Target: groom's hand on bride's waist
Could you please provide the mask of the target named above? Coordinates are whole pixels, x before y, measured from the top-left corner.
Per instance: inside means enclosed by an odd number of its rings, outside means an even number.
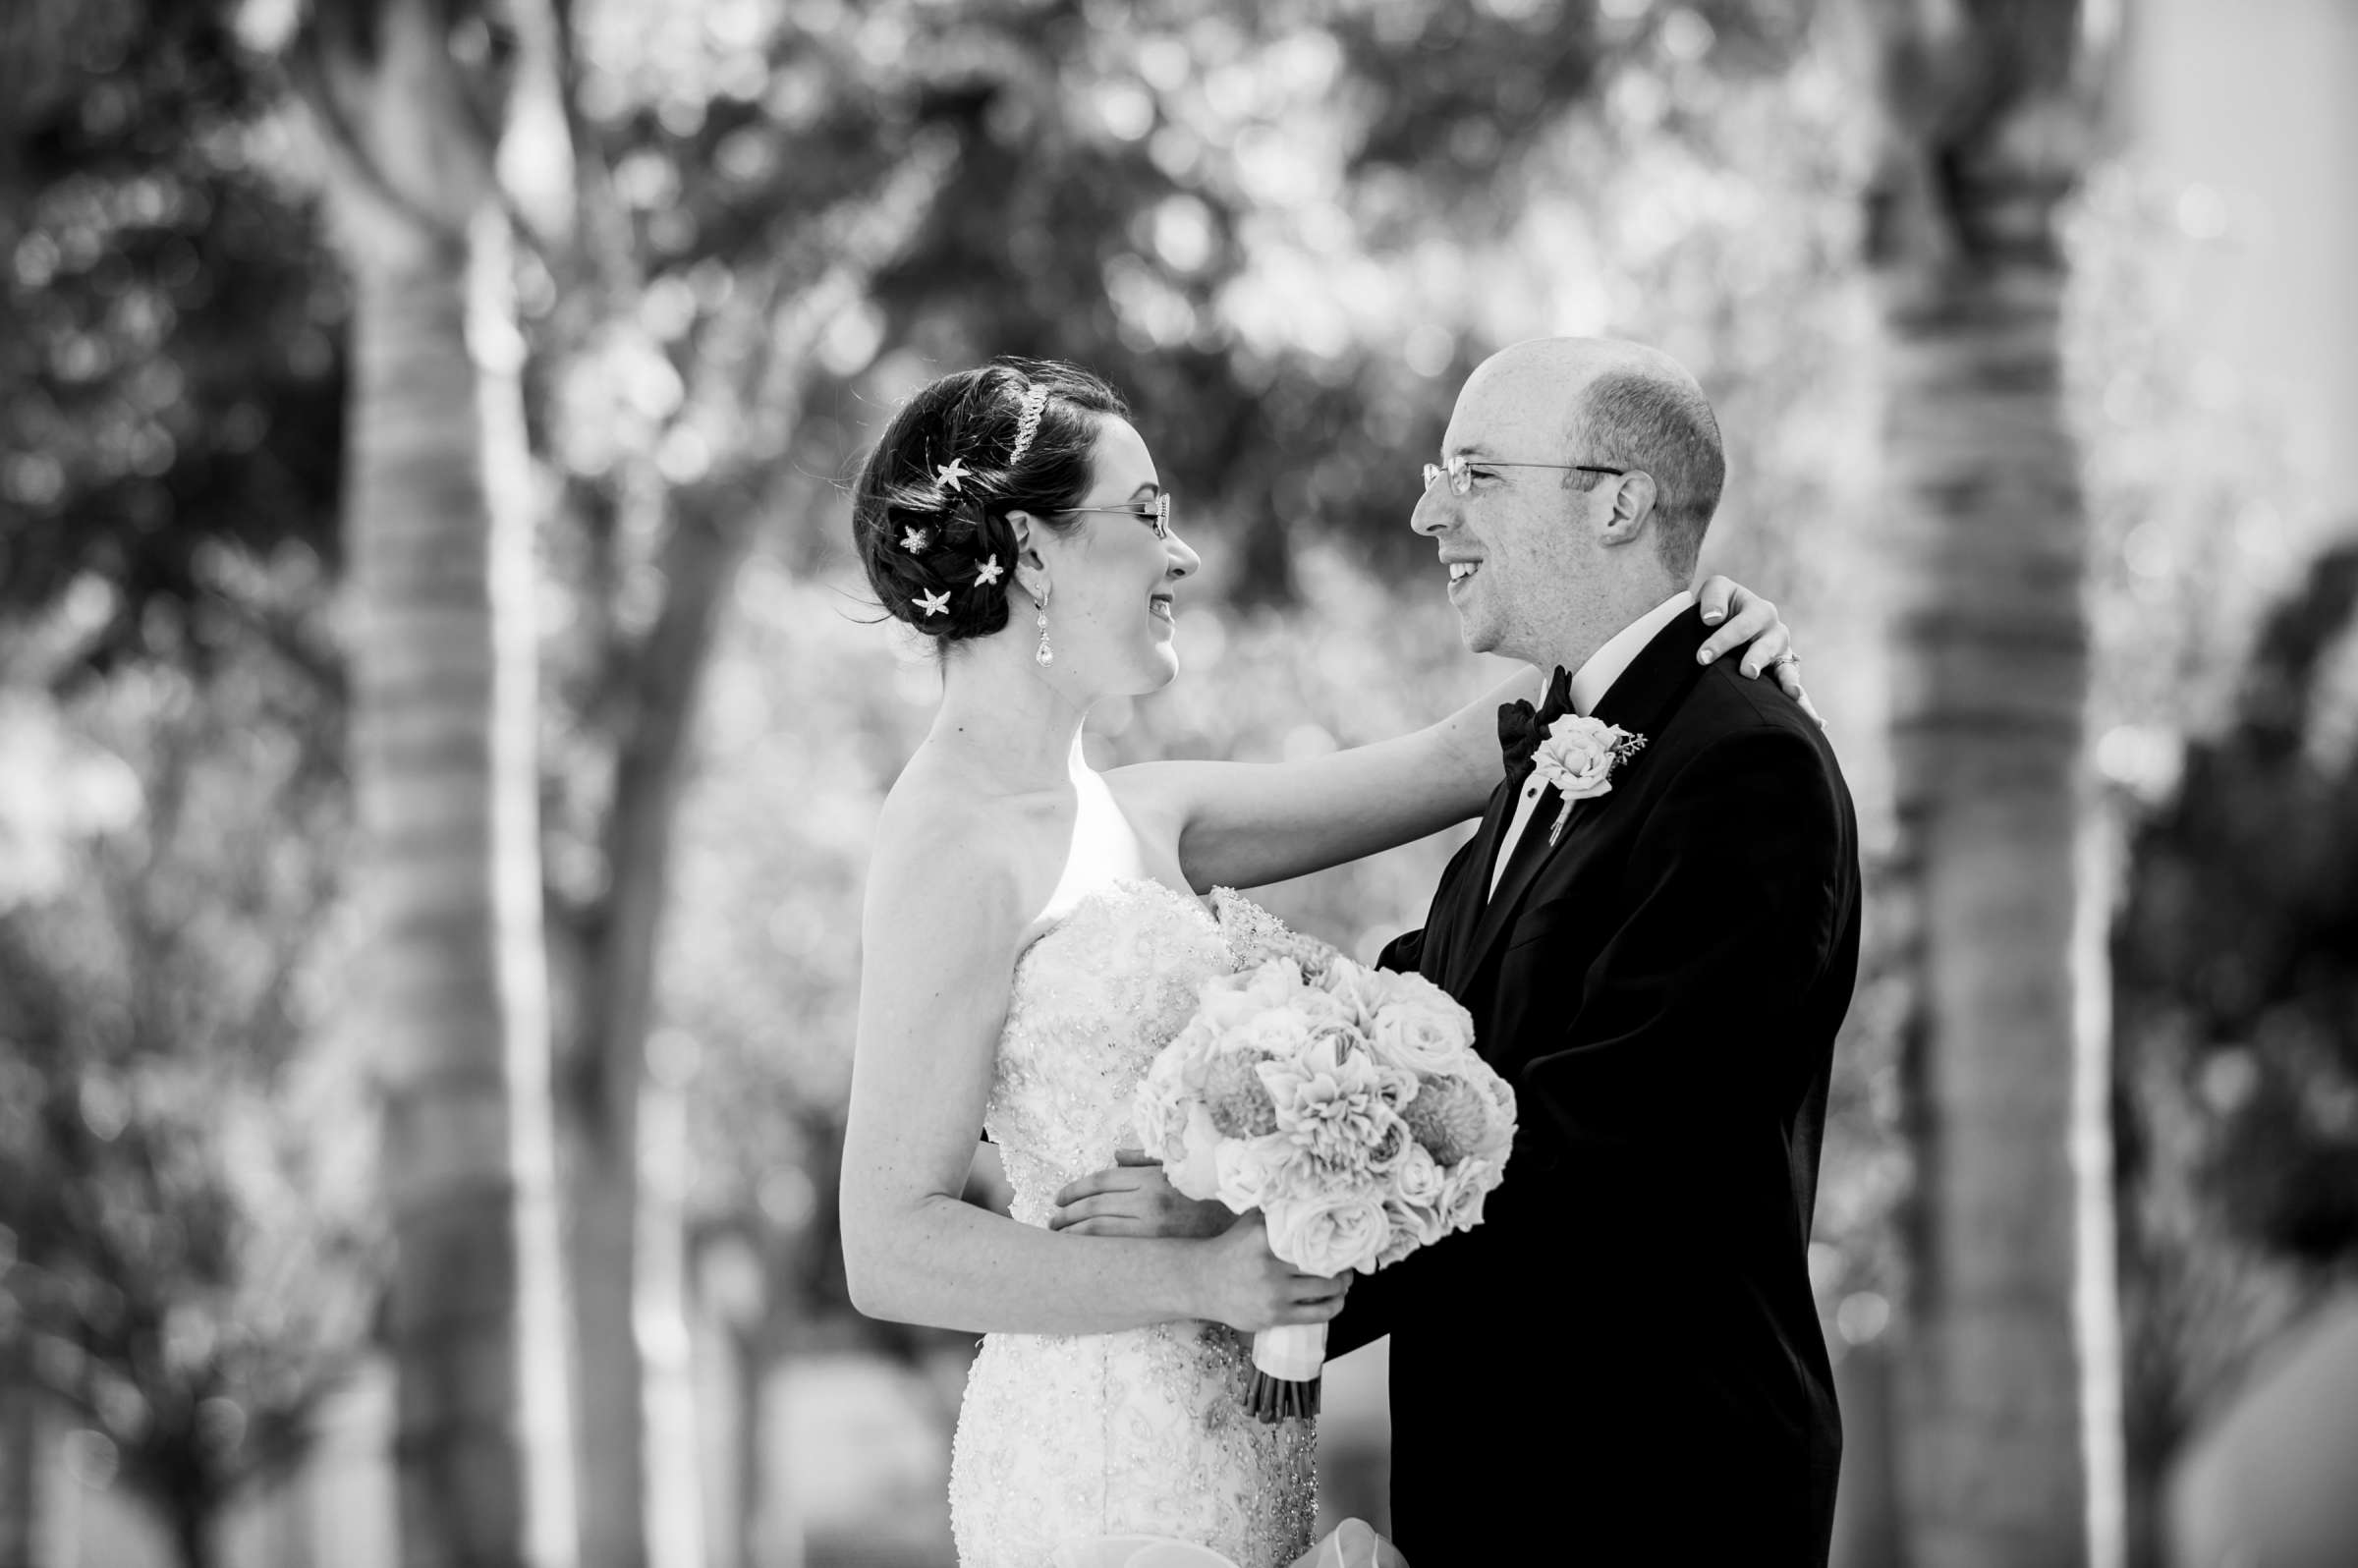
[[[1078,1179],[1058,1192],[1048,1228],[1073,1234],[1146,1238],[1203,1238],[1222,1234],[1238,1217],[1220,1202],[1191,1200],[1170,1186],[1160,1163],[1135,1148],[1116,1150],[1117,1165]]]

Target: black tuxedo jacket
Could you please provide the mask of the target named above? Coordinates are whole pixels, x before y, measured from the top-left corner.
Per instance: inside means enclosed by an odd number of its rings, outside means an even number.
[[[1833,1040],[1855,985],[1861,913],[1855,814],[1835,758],[1820,728],[1771,683],[1693,661],[1707,631],[1692,608],[1654,639],[1598,703],[1597,717],[1649,738],[1549,843],[1560,800],[1546,791],[1490,898],[1490,872],[1528,773],[1510,774],[1493,795],[1480,831],[1448,866],[1423,929],[1394,941],[1382,962],[1432,978],[1471,1010],[1481,1052],[1517,1090],[1519,1134],[1484,1223],[1357,1281],[1330,1336],[1330,1356],[1391,1333],[1393,1538],[1418,1568],[1495,1563],[1823,1565],[1826,1557],[1840,1443],[1839,1419],[1806,1263]]]

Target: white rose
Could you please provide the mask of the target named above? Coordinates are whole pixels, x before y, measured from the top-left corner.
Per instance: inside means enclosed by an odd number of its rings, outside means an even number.
[[[1555,721],[1533,755],[1536,775],[1554,785],[1567,802],[1601,795],[1611,790],[1610,775],[1618,759],[1617,747],[1629,738],[1627,732],[1589,716],[1569,713]]]
[[[1355,1056],[1365,1059],[1370,1055],[1371,1043],[1356,1022],[1346,1017],[1313,1019],[1309,1028],[1312,1042],[1328,1045],[1340,1059]]]
[[[1299,1057],[1311,1046],[1315,1037],[1314,1021],[1303,1011],[1291,1006],[1263,1006],[1251,1020],[1240,1025],[1229,1037],[1229,1043],[1236,1048],[1246,1048],[1266,1057],[1284,1060]]]
[[[1425,1148],[1412,1142],[1408,1149],[1392,1172],[1393,1197],[1400,1203],[1431,1210],[1439,1207],[1446,1188],[1446,1177],[1442,1168]]]
[[[1377,1270],[1389,1267],[1417,1250],[1421,1244],[1412,1231],[1395,1222],[1387,1234],[1386,1244],[1374,1260],[1374,1267]]]
[[[1381,1007],[1369,1034],[1377,1058],[1389,1066],[1428,1076],[1459,1071],[1471,1049],[1472,1034],[1470,1015],[1432,987],[1442,1005],[1436,1006],[1427,997],[1399,995]]]
[[[1302,1182],[1301,1153],[1290,1139],[1279,1133],[1257,1138],[1224,1140],[1214,1153],[1218,1199],[1233,1211],[1241,1214],[1253,1208],[1263,1208],[1291,1195]]]
[[[1445,1219],[1437,1210],[1392,1199],[1384,1203],[1387,1224],[1387,1241],[1377,1260],[1377,1267],[1388,1266],[1410,1253],[1440,1239],[1448,1233],[1449,1227]]]
[[[1476,1150],[1483,1157],[1499,1166],[1503,1165],[1517,1130],[1517,1100],[1512,1086],[1486,1062],[1476,1059],[1466,1076],[1487,1098],[1491,1112],[1486,1136]]]
[[[1265,1209],[1268,1243],[1275,1256],[1305,1271],[1330,1277],[1346,1269],[1370,1270],[1389,1240],[1390,1219],[1381,1201],[1364,1194],[1314,1195],[1275,1202]]]
[[[1447,1177],[1440,1213],[1447,1230],[1466,1230],[1482,1221],[1485,1198],[1497,1184],[1500,1172],[1497,1162],[1478,1156],[1468,1156]]]
[[[1181,1036],[1199,1033],[1217,1037],[1248,1022],[1265,1008],[1265,1000],[1246,989],[1251,976],[1231,975],[1207,980],[1200,988],[1198,1012]]]
[[[1471,1030],[1470,1014],[1443,988],[1420,974],[1412,972],[1373,971],[1372,975],[1378,988],[1377,1006],[1404,1001],[1444,1013],[1462,1016],[1466,1019],[1469,1034]]]
[[[1282,957],[1266,960],[1245,975],[1245,994],[1256,997],[1263,1006],[1292,1004],[1308,988],[1298,963],[1291,959]]]

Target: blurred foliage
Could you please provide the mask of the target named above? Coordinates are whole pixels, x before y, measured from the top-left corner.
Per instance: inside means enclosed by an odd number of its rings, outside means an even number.
[[[2120,1156],[2126,1203],[2122,1243],[2132,1367],[2131,1441],[2164,1453],[2243,1375],[2256,1352],[2327,1283],[2358,1261],[2358,548],[2346,545],[2321,556],[2296,593],[2267,616],[2225,730],[2189,748],[2179,788],[2135,828],[2127,904],[2114,937]]]
[[[2261,692],[2293,689],[2323,672],[2289,667],[2284,630],[2328,615],[2318,558],[2334,526],[2300,488],[2277,409],[2223,363],[2187,348],[2212,252],[2252,242],[2209,212],[2203,191],[2178,188],[2126,161],[2097,173],[2067,225],[2073,263],[2069,366],[2094,539],[2090,611],[2095,637],[2091,729],[2107,820],[2125,836],[2113,951],[2113,1090],[2127,1448],[2132,1484],[2132,1537],[2143,1561],[2159,1550],[2161,1480],[2182,1442],[2312,1299],[2317,1273],[2263,1238],[2285,1218],[2270,1196],[2312,1145],[2238,1109],[2248,1036],[2297,992],[2282,985],[2294,942],[2319,936],[2308,874],[2282,881],[2283,847],[2334,832],[2335,803],[2289,757],[2265,760],[2247,747]],[[2262,988],[2222,1013],[2212,988],[2222,972]],[[2336,723],[2323,686],[2301,722]]]
[[[206,680],[156,662],[83,681],[74,700],[42,715],[36,688],[5,691],[9,734],[20,739],[41,725],[76,762],[82,812],[56,823],[46,856],[21,859],[0,919],[0,1334],[29,1346],[33,1377],[84,1422],[84,1468],[100,1481],[114,1473],[151,1505],[186,1550],[237,1489],[303,1453],[313,1409],[365,1344],[373,1301],[365,1124],[364,1080],[326,1045],[335,925],[322,924],[344,836],[345,798],[313,686],[270,652],[213,647]],[[42,647],[12,637],[18,665],[39,664]],[[46,652],[71,658],[80,641],[60,637]]]
[[[2090,610],[2096,642],[2092,723],[2100,771],[2132,802],[2159,803],[2175,787],[2182,738],[2226,724],[2255,634],[2275,601],[2298,590],[2302,574],[2345,521],[2323,514],[2303,489],[2285,443],[2285,424],[2267,388],[2247,384],[2226,362],[2192,350],[2187,322],[2207,307],[2201,295],[2217,252],[2255,244],[2258,238],[2213,217],[2201,188],[2183,189],[2126,161],[2097,170],[2066,223],[2072,261],[2068,369],[2095,540]]]
[[[242,628],[259,628],[322,680],[335,681],[334,661],[298,605],[253,594],[256,574],[334,570],[334,495],[340,455],[343,286],[319,246],[308,201],[271,165],[281,149],[253,62],[211,6],[110,3],[33,9],[12,21],[10,102],[0,110],[0,605],[19,615],[75,593],[103,609],[63,678],[142,655],[199,666]]]

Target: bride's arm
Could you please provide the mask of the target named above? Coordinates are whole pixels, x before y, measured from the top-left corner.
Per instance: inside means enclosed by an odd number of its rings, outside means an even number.
[[[1539,673],[1529,668],[1423,731],[1307,760],[1287,763],[1153,762],[1113,770],[1106,777],[1134,812],[1152,816],[1175,829],[1182,872],[1198,892],[1216,886],[1254,887],[1300,875],[1406,843],[1479,813],[1501,776],[1495,713],[1500,702],[1541,697]],[[1790,639],[1772,604],[1722,578],[1713,578],[1697,596],[1708,608],[1724,600],[1732,612],[1700,651],[1714,658],[1744,647],[1744,673],[1756,674],[1786,648]],[[1798,697],[1799,684],[1787,667],[1777,677]]]
[[[871,1316],[976,1332],[1103,1332],[1197,1316],[1254,1329],[1270,1323],[1325,1321],[1341,1305],[1336,1282],[1299,1274],[1270,1257],[1255,1226],[1207,1240],[1151,1240],[1057,1235],[961,1202],[981,1126],[1018,948],[1029,919],[1012,874],[989,859],[980,825],[934,816],[900,832],[887,828],[872,866],[864,925],[863,980],[840,1194],[847,1280],[855,1307]]]

